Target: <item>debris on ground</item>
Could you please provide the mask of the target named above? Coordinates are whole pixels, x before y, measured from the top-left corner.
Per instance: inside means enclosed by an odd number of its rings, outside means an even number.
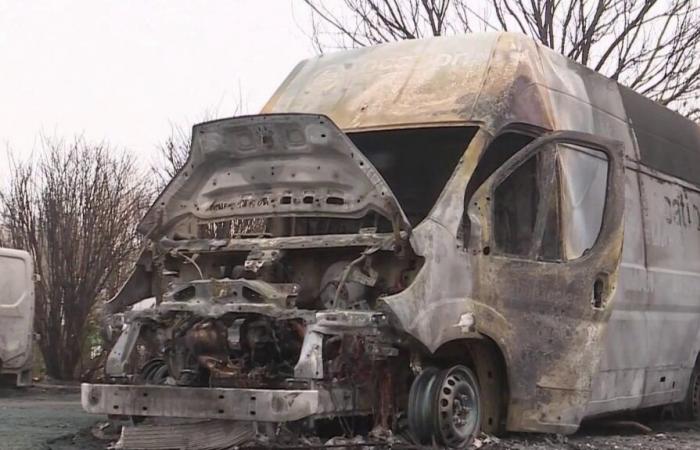
[[[114,445],[113,449],[136,450],[165,450],[169,449],[198,450],[212,450],[236,447],[254,441],[257,434],[251,422],[236,422],[220,420],[168,420],[166,421],[155,421],[151,423],[142,423],[136,426],[132,425],[122,427],[121,435],[118,442]]]
[[[121,436],[121,426],[130,422],[96,421],[81,411],[78,394],[61,388],[39,388],[34,387],[22,390],[0,390],[0,450],[103,450],[116,443]],[[481,450],[694,450],[700,449],[700,423],[650,419],[634,417],[627,419],[613,419],[588,423],[576,434],[569,436],[537,434],[511,433],[504,436],[481,434],[474,441],[471,448]],[[371,433],[372,444],[365,442],[361,444],[351,443],[353,438],[335,439],[338,445],[356,450],[363,447],[374,449],[390,448],[394,450],[409,448],[409,437],[388,434],[379,429]],[[284,441],[284,448],[320,448],[328,442],[312,437],[306,437],[301,439]],[[240,448],[280,448],[259,439],[257,443],[246,444]],[[651,429],[651,434],[639,426],[626,423],[638,420],[643,427]],[[282,428],[277,436],[283,438],[286,432]]]

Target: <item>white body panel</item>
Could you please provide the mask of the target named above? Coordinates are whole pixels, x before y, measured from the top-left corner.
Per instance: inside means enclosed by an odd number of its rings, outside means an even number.
[[[20,250],[0,249],[0,374],[17,374],[17,384],[23,385],[31,382],[34,307],[34,280],[32,259],[28,253]]]
[[[626,168],[626,190],[624,251],[614,309],[608,325],[606,340],[599,373],[594,379],[592,400],[588,408],[589,416],[613,411],[648,407],[682,401],[687,391],[689,378],[700,348],[700,192],[690,184],[641,166],[631,165]]]

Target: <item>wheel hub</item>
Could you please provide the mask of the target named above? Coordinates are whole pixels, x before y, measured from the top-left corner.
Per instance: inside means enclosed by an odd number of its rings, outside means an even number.
[[[450,368],[440,371],[434,368],[429,368],[425,370],[417,377],[412,386],[409,398],[409,408],[408,412],[409,426],[420,443],[429,443],[435,441],[448,447],[459,448],[466,446],[479,428],[480,417],[478,384],[476,378],[468,368],[461,366],[454,366]]]
[[[464,426],[467,422],[467,417],[471,409],[468,405],[469,400],[468,396],[464,394],[460,394],[455,398],[453,411],[454,421],[458,426]]]

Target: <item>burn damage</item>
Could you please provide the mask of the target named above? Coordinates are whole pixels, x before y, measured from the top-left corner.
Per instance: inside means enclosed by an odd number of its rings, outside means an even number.
[[[299,434],[329,432],[331,436],[351,426],[345,417],[353,417],[354,432],[394,428],[410,386],[411,337],[391,327],[387,312],[381,308],[380,298],[401,292],[411,283],[424,262],[409,245],[411,226],[388,186],[366,157],[325,116],[281,115],[235,119],[196,126],[192,154],[187,166],[165,191],[141,224],[151,239],[124,288],[107,306],[121,333],[106,362],[106,372],[115,384],[85,388],[86,409],[128,416],[162,416],[288,423]],[[153,304],[144,308],[141,300],[151,297]]]
[[[600,94],[601,87],[618,92],[614,83],[576,66],[523,38],[508,34],[489,34],[470,37],[411,41],[332,55],[300,64],[259,115],[196,125],[189,159],[139,225],[149,242],[121,292],[107,304],[114,331],[120,334],[105,366],[111,384],[83,386],[83,405],[87,411],[124,416],[151,416],[230,420],[255,424],[270,443],[282,434],[305,437],[400,435],[407,442],[462,448],[478,430],[574,432],[586,413],[616,286],[621,251],[624,202],[623,153],[631,142],[626,122],[607,118],[625,116],[618,96]],[[598,209],[596,215],[580,209],[581,205]]]

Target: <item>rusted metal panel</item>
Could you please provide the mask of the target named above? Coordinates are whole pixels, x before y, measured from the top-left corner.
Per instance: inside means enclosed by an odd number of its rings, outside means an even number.
[[[367,401],[347,401],[352,397],[342,389],[313,389],[291,390],[217,388],[200,388],[165,386],[99,385],[82,383],[81,388],[81,402],[84,409],[90,413],[163,417],[200,418],[268,422],[290,422],[313,416],[322,416],[330,414],[342,414],[352,411],[365,410]]]

